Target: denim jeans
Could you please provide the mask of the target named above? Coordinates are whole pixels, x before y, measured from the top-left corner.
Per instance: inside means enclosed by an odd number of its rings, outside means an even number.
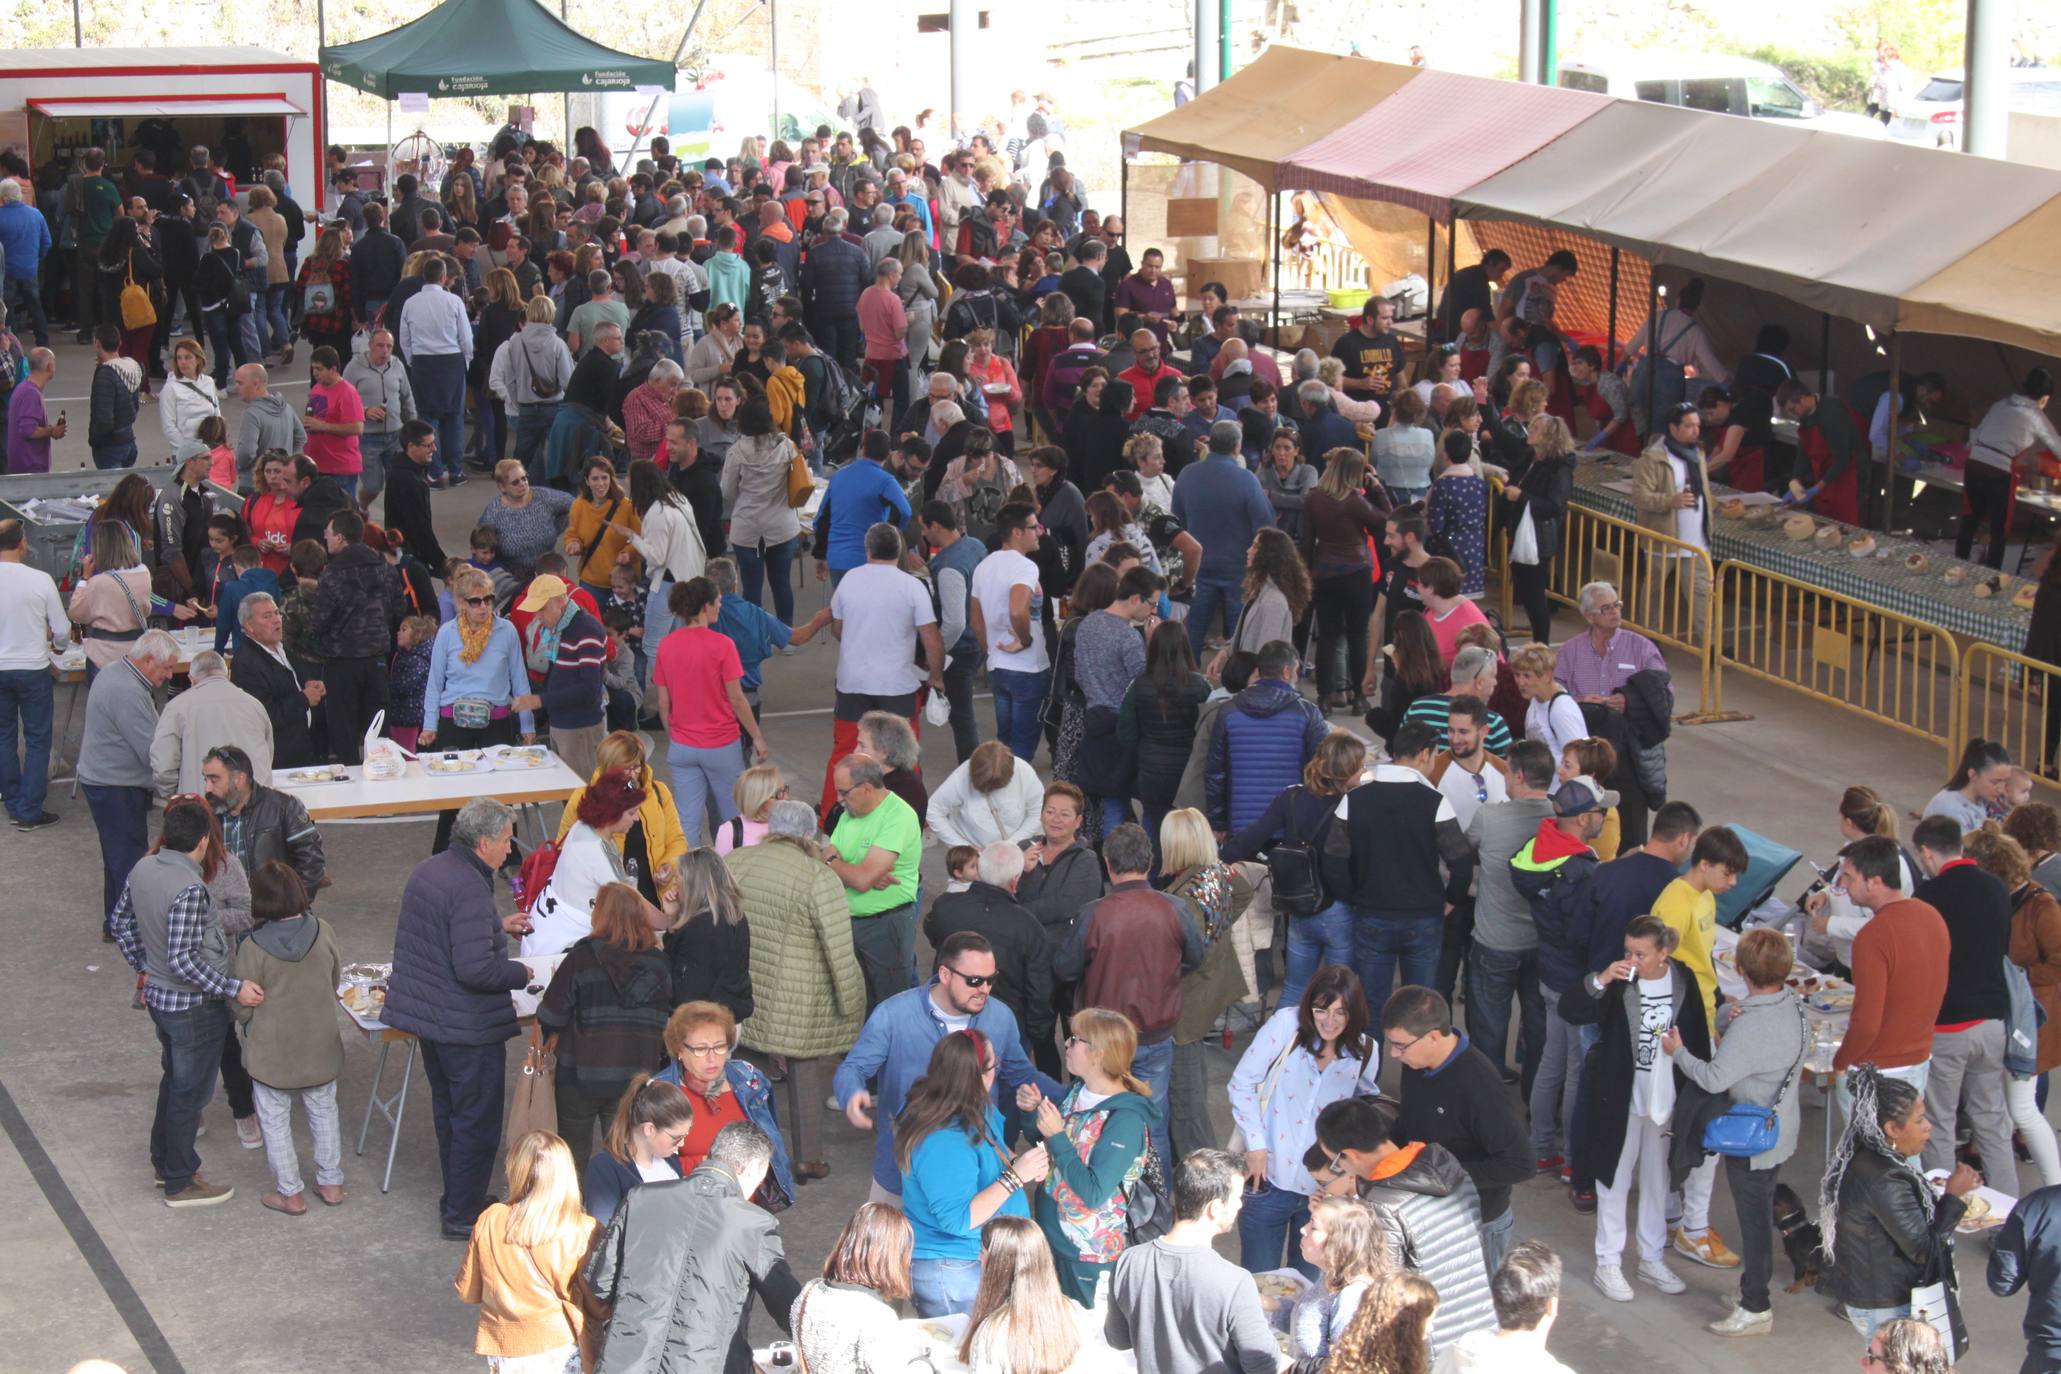
[[[1312,916],[1289,916],[1287,929],[1286,968],[1277,1008],[1298,1005],[1303,992],[1318,969],[1327,965],[1354,966],[1354,918],[1350,905],[1338,900]]]
[[[90,454],[96,469],[107,470],[129,468],[136,464],[138,452],[137,444],[132,440],[90,446]]]
[[[1133,1060],[1132,1073],[1150,1088],[1152,1100],[1162,1108],[1158,1121],[1148,1132],[1171,1181],[1171,1144],[1165,1109],[1171,1077],[1173,1042],[1170,1034],[1159,1040],[1139,1045]]]
[[[1100,798],[1102,822],[1102,832],[1105,837],[1119,825],[1133,822],[1135,818],[1129,798],[1105,797]]]
[[[1467,1021],[1470,1038],[1500,1069],[1506,1061],[1512,997],[1516,997],[1519,1007],[1518,1061],[1522,1095],[1529,1099],[1546,1041],[1546,1007],[1537,977],[1537,952],[1510,952],[1490,948],[1476,942],[1469,953],[1467,968]]]
[[[646,664],[654,659],[659,646],[667,635],[680,624],[670,611],[668,600],[675,584],[662,579],[654,583],[647,595],[644,624],[644,634],[640,651]]]
[[[150,1011],[161,1050],[161,1076],[150,1140],[152,1166],[164,1180],[167,1197],[184,1191],[201,1165],[194,1143],[201,1113],[211,1098],[221,1062],[222,1044],[229,1032],[229,1013],[220,999],[211,999],[182,1012]]]
[[[515,443],[512,457],[523,463],[533,485],[540,484],[543,475],[542,462],[545,455],[545,443],[559,413],[560,402],[522,403],[517,412],[514,422]]]
[[[1257,1191],[1246,1191],[1237,1220],[1241,1267],[1256,1274],[1282,1268],[1285,1247],[1291,1264],[1308,1279],[1318,1279],[1319,1271],[1302,1256],[1298,1231],[1309,1218],[1309,1197],[1266,1183]]]
[[[0,791],[10,815],[18,821],[30,821],[42,813],[47,796],[53,717],[53,684],[48,672],[40,669],[0,670]],[[21,754],[17,759],[17,732],[20,736]]]
[[[850,918],[853,950],[865,983],[868,1015],[882,1001],[915,985],[912,966],[916,950],[917,907],[912,903],[870,915]]]
[[[1035,758],[1042,729],[1040,716],[1051,678],[1050,670],[1024,672],[991,666],[988,673],[996,714],[996,738],[1008,746],[1016,757],[1030,764]]]
[[[1442,921],[1427,918],[1401,919],[1374,916],[1354,910],[1355,965],[1370,1007],[1384,1003],[1392,990],[1399,964],[1404,985],[1431,986],[1436,975],[1442,939]]]
[[[268,284],[262,296],[262,320],[265,351],[269,354],[283,353],[291,343],[292,337],[286,306],[291,283]],[[342,360],[347,363],[350,359],[346,357]]]
[[[389,463],[397,453],[397,433],[374,432],[369,429],[360,439],[361,470],[357,480],[357,495],[360,505],[368,507],[384,491]]]
[[[298,1096],[307,1119],[316,1163],[316,1183],[320,1186],[339,1186],[343,1181],[340,1119],[337,1106],[337,1081],[298,1090],[281,1090],[254,1083],[254,1097],[268,1165],[277,1194],[289,1198],[305,1191],[291,1122],[292,1104]]]
[[[420,1042],[420,1053],[431,1095],[443,1191],[439,1201],[440,1220],[447,1229],[471,1226],[486,1204],[488,1191],[500,1153],[506,1078],[506,1041],[483,1045],[464,1045],[423,1038]]]
[[[19,276],[9,273],[4,280],[4,295],[8,302],[8,314],[19,323],[27,323],[32,329],[36,346],[48,347],[50,340],[48,322],[35,275]]]
[[[1199,663],[1205,661],[1204,651],[1211,622],[1220,607],[1226,638],[1230,636],[1242,611],[1242,578],[1223,580],[1198,576],[1193,587],[1186,623],[1192,649]]]
[[[1514,1207],[1506,1207],[1502,1215],[1495,1219],[1481,1223],[1479,1234],[1483,1250],[1485,1268],[1491,1283],[1510,1247],[1514,1226]]]
[[[1775,1244],[1771,1209],[1780,1167],[1754,1170],[1748,1157],[1726,1157],[1723,1163],[1735,1206],[1739,1232],[1737,1252],[1742,1258],[1739,1306],[1749,1313],[1770,1311],[1769,1287],[1773,1269]]]
[[[791,626],[794,622],[794,592],[792,569],[800,544],[798,537],[756,548],[733,544],[731,551],[737,562],[741,589],[744,599],[755,605],[763,605],[761,598],[762,577],[770,577],[776,618]]]
[[[671,783],[682,826],[690,843],[699,841],[705,814],[709,820],[709,836],[712,841],[715,827],[738,814],[732,789],[745,767],[735,743],[705,748],[692,747],[674,740],[669,742],[667,760],[671,775]]]
[[[429,468],[429,475],[462,476],[464,463],[466,362],[460,354],[415,355],[409,367],[410,378],[416,397],[419,416],[436,431],[437,448]]]
[[[202,321],[195,331],[197,335],[204,329],[211,358],[212,377],[219,389],[227,389],[231,375],[232,363],[239,366],[249,359],[236,356],[241,352],[236,324],[226,308],[203,311]]]
[[[1872,1341],[1872,1337],[1878,1327],[1892,1320],[1911,1316],[1909,1304],[1891,1307],[1871,1309],[1846,1306],[1843,1309],[1849,1322],[1862,1336],[1864,1345]]]
[[[132,869],[145,854],[149,842],[148,825],[153,793],[146,787],[106,786],[84,782],[82,788],[97,831],[103,864],[103,930],[109,921]]]
[[[971,1311],[980,1286],[981,1266],[978,1259],[912,1259],[910,1266],[911,1301],[917,1316],[928,1319]]]
[[[1545,1013],[1543,1051],[1528,1094],[1533,1150],[1537,1159],[1546,1159],[1571,1153],[1573,1111],[1581,1073],[1582,1053],[1578,1027],[1562,1018],[1555,1007],[1548,1006]],[[1557,1002],[1557,994],[1539,984],[1536,991],[1542,1002]]]

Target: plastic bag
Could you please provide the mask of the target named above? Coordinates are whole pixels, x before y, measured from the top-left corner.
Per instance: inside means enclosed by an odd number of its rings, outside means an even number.
[[[397,742],[382,735],[386,716],[382,710],[376,714],[367,730],[363,746],[364,776],[367,780],[386,780],[397,779],[405,775],[408,756]]]

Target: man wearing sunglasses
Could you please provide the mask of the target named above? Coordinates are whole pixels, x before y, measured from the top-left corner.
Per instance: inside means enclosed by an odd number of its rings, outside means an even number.
[[[987,1036],[1000,1067],[993,1090],[999,1100],[1013,1100],[1017,1088],[1028,1083],[1056,1102],[1064,1093],[1060,1085],[1033,1067],[1020,1040],[1015,1012],[992,997],[998,970],[992,945],[980,934],[962,931],[949,936],[938,948],[937,972],[926,986],[901,991],[876,1006],[833,1079],[834,1096],[850,1122],[860,1130],[876,1129],[877,1140],[869,1199],[899,1206],[901,1181],[893,1149],[894,1120],[905,1104],[910,1086],[925,1073],[934,1047],[945,1035],[971,1028]],[[866,1089],[867,1081],[876,1080],[877,1092]]]

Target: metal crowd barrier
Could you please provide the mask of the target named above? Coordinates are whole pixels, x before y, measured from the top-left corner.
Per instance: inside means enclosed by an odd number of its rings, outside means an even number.
[[[1806,696],[1932,742],[1953,754],[1962,717],[1962,654],[1949,632],[1748,564],[1733,561],[1724,565],[1717,601],[1726,615],[1714,657],[1712,710],[1722,710],[1723,675],[1734,670],[1790,688]]]
[[[2002,743],[2012,760],[2038,778],[2051,781],[2050,772],[2061,759],[2061,668],[1992,644],[1977,642],[1963,650],[1956,729],[1948,750],[1950,760],[1956,760],[1969,741],[1978,738]]]
[[[1709,552],[1667,535],[1572,504],[1563,515],[1563,542],[1549,569],[1548,594],[1551,599],[1577,607],[1582,586],[1600,580],[1618,589],[1625,627],[1696,658],[1698,665],[1696,711],[1708,710],[1714,698],[1713,665],[1718,608],[1717,585]],[[1678,684],[1677,708],[1684,705]]]

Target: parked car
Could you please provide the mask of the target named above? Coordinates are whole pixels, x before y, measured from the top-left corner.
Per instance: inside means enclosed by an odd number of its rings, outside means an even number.
[[[1887,136],[1897,141],[1948,149],[1958,149],[1964,102],[1964,73],[1959,68],[1937,72],[1917,90],[1895,102]],[[2006,75],[2010,90],[2007,106],[2011,112],[2061,115],[2061,67],[2008,68]]]
[[[1558,85],[1613,96],[1788,123],[1818,131],[1839,132],[1876,140],[1885,136],[1881,124],[1863,114],[1824,110],[1776,66],[1746,58],[1727,55],[1654,52],[1565,62],[1559,70]]]

